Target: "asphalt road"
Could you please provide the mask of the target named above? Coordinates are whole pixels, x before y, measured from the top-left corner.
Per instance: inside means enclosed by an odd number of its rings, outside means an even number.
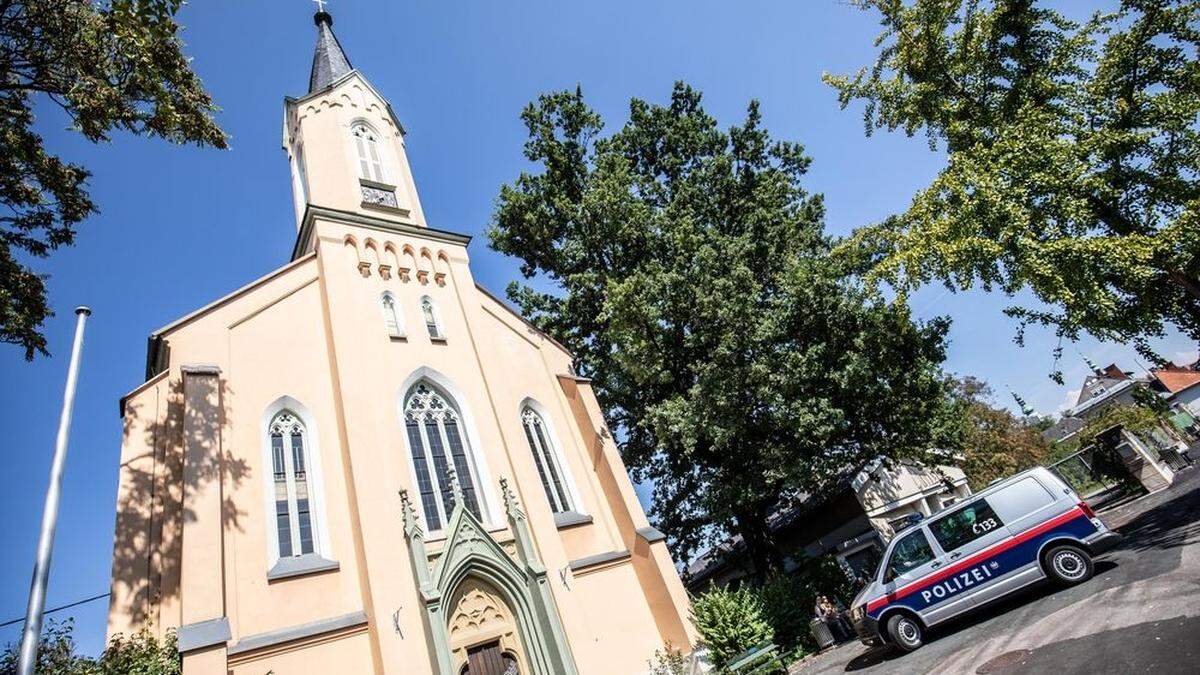
[[[1200,467],[1182,471],[1171,488],[1101,514],[1106,524],[1126,535],[1119,547],[1096,559],[1094,579],[1078,586],[1060,590],[1041,583],[966,616],[942,625],[927,635],[927,645],[910,654],[851,643],[795,664],[791,673],[977,673],[981,675],[1031,673],[1200,673]]]

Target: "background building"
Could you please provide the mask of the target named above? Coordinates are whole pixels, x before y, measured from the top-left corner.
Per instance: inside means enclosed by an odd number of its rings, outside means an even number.
[[[1200,374],[1191,368],[1168,364],[1139,377],[1112,364],[1103,369],[1093,367],[1093,372],[1085,378],[1074,406],[1065,412],[1063,417],[1042,434],[1051,444],[1078,444],[1078,434],[1089,426],[1104,425],[1109,428],[1097,429],[1096,442],[1109,445],[1116,450],[1125,469],[1133,479],[1147,491],[1153,492],[1167,487],[1174,481],[1176,473],[1187,466],[1184,456],[1195,435],[1194,397],[1200,396]],[[1085,495],[1104,486],[1096,482],[1091,457],[1094,447],[1089,445],[1055,462],[1050,468]],[[1118,424],[1107,424],[1105,414],[1118,407],[1142,405],[1148,397],[1158,397],[1168,411],[1163,421],[1149,429],[1133,430]]]
[[[848,573],[856,577],[873,574],[888,541],[901,529],[971,494],[966,475],[957,467],[941,466],[932,469],[916,462],[902,461],[889,465],[877,460],[861,471],[838,482],[841,487],[823,496],[809,496],[794,507],[782,510],[772,519],[772,532],[780,548],[787,556],[785,563],[788,570],[796,569],[804,558],[834,555]],[[687,584],[692,592],[701,592],[712,585],[725,586],[751,575],[754,570],[738,538],[728,545],[708,550],[690,564]]]

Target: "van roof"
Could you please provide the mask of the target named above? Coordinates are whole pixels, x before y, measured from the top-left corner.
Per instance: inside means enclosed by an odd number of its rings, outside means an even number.
[[[1005,478],[994,481],[981,491],[975,493],[931,514],[922,521],[928,521],[946,512],[955,510],[979,498],[985,497],[1005,488],[1025,477],[1036,474],[1044,478],[1048,478],[1056,482],[1062,483],[1054,474],[1044,467],[1037,466]]]

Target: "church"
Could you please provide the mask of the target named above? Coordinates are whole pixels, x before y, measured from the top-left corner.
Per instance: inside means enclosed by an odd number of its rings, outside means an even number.
[[[646,673],[655,651],[668,646],[690,654],[696,641],[688,601],[663,537],[646,519],[588,380],[573,373],[572,355],[473,280],[467,250],[470,237],[427,225],[406,153],[404,128],[387,101],[350,61],[333,33],[333,18],[322,10],[315,15],[317,39],[307,94],[284,101],[283,143],[291,169],[297,233],[290,261],[260,278],[150,334],[145,382],[122,399],[123,431],[108,634],[176,631],[184,674],[392,673],[569,675]]]

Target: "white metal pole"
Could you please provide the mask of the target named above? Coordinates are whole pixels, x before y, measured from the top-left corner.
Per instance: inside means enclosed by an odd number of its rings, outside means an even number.
[[[46,496],[35,565],[33,573],[19,655],[18,675],[34,675],[40,635],[60,497],[62,476],[65,462],[86,318],[91,312],[90,308],[81,306],[76,308],[77,321],[51,471],[49,484]]]

